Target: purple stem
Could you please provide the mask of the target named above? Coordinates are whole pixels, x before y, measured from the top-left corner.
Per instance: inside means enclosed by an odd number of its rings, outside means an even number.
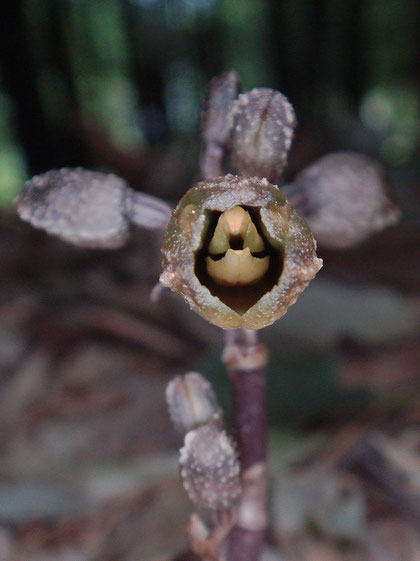
[[[266,463],[267,445],[266,396],[266,374],[267,348],[258,342],[257,332],[241,329],[227,333],[223,359],[227,366],[231,384],[234,408],[234,420],[242,473],[243,492],[238,511],[237,521],[228,538],[228,561],[257,561],[259,557],[264,540],[267,522],[266,503],[267,468]]]

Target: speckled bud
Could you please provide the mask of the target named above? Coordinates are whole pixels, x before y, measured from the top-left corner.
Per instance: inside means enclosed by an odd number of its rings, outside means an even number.
[[[239,496],[241,491],[239,474],[240,470],[236,449],[230,437],[222,430],[213,425],[205,425],[195,430],[188,432],[185,438],[184,445],[180,452],[181,475],[184,486],[191,500],[198,508],[214,510],[223,510],[231,508]]]
[[[170,215],[170,206],[155,197],[135,191],[129,187],[124,180],[115,175],[91,171],[81,168],[61,168],[38,175],[26,182],[23,191],[17,200],[17,210],[20,217],[32,225],[75,245],[88,248],[115,249],[124,245],[130,235],[130,223],[150,229],[165,229]]]
[[[235,329],[240,327],[259,329],[271,324],[285,313],[321,267],[322,261],[315,256],[316,245],[310,230],[303,219],[298,216],[287,202],[282,192],[265,179],[254,177],[246,178],[230,175],[199,182],[186,193],[174,211],[168,225],[163,244],[163,271],[160,279],[162,284],[181,294],[193,309],[210,322],[225,329]]]
[[[305,217],[317,241],[325,247],[340,249],[354,247],[373,233],[397,222],[400,213],[388,196],[384,171],[378,163],[364,155],[350,152],[338,152],[324,156],[303,170],[286,189],[294,207]]]
[[[68,242],[84,247],[116,248],[122,246],[127,240],[129,233],[128,223],[124,214],[126,183],[115,175],[89,171],[81,168],[63,168],[58,170],[52,170],[34,177],[25,184],[25,188],[18,201],[18,211],[21,218],[29,222],[34,226],[45,230],[50,234],[56,235]]]
[[[292,141],[296,120],[293,108],[285,96],[278,91],[267,88],[256,88],[247,93],[240,94],[236,102],[234,125],[231,147],[231,162],[233,170],[240,175],[264,177],[274,183],[278,183],[287,163],[287,157]]]
[[[222,419],[222,411],[219,405],[215,394],[210,383],[198,373],[190,372],[182,376],[176,376],[168,385],[166,389],[166,397],[170,416],[173,423],[179,432],[184,433],[210,422],[218,424]]]

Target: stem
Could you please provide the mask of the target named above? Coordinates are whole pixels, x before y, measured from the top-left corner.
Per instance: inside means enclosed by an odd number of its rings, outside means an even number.
[[[267,523],[266,502],[267,474],[266,377],[267,348],[258,342],[257,332],[245,329],[239,329],[226,333],[225,347],[222,355],[230,377],[234,406],[234,419],[240,459],[242,479],[242,492],[235,525],[228,536],[228,561],[257,561],[263,545]],[[215,177],[223,174],[226,149],[222,142],[203,142],[200,163],[200,170],[203,178]]]
[[[243,491],[238,510],[236,524],[228,537],[228,561],[257,561],[263,544],[267,524],[266,501],[267,477],[267,461],[266,378],[267,347],[259,343],[257,333],[246,329],[240,329],[227,333],[223,359],[227,367],[231,384],[234,407],[234,420],[241,467]]]

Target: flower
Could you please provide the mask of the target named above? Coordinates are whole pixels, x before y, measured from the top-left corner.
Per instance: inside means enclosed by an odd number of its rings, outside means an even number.
[[[316,255],[316,243],[307,224],[292,208],[279,188],[269,183],[267,179],[255,177],[240,177],[229,174],[200,182],[190,189],[183,197],[174,211],[168,225],[163,243],[163,271],[160,278],[161,283],[184,297],[190,307],[210,322],[224,329],[235,329],[241,327],[252,329],[260,329],[271,324],[283,315],[321,268],[322,262]]]

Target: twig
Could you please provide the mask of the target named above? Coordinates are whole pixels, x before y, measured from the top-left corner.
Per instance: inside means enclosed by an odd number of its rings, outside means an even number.
[[[192,345],[166,330],[143,319],[124,312],[109,308],[92,306],[86,310],[85,316],[81,318],[85,327],[95,328],[107,333],[113,334],[126,340],[145,347],[167,359],[181,362],[194,351]]]
[[[266,503],[267,471],[266,453],[267,449],[266,392],[266,376],[267,350],[266,346],[258,342],[257,332],[244,329],[227,332],[223,358],[227,367],[231,384],[234,406],[234,418],[242,475],[243,491],[238,509],[236,525],[232,530],[228,539],[228,561],[256,561],[262,548],[267,524]]]

